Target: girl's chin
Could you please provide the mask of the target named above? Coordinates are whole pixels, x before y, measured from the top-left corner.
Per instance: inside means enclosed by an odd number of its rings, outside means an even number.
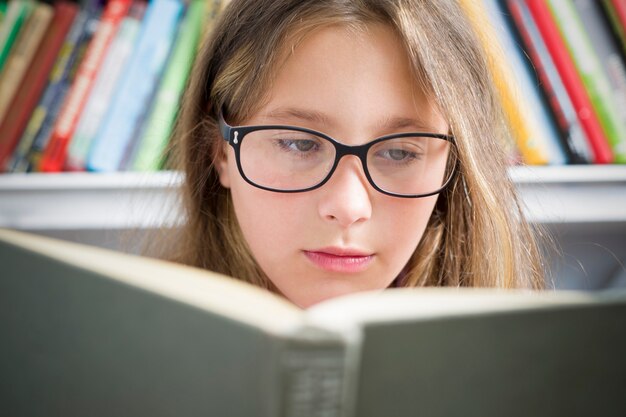
[[[290,301],[299,307],[305,309],[328,300],[361,292],[367,291],[382,290],[388,287],[383,285],[379,288],[363,288],[360,286],[342,284],[340,285],[333,285],[323,284],[315,288],[320,291],[311,290],[306,292],[299,292],[296,294],[286,295]]]

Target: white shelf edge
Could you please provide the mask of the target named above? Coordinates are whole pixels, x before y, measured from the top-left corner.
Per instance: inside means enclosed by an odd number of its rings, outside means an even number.
[[[7,174],[0,175],[0,226],[28,230],[87,230],[152,228],[179,224],[182,219],[179,192],[183,179],[183,174],[173,172],[141,173],[116,173]],[[626,166],[611,165],[607,166],[585,166],[511,167],[509,172],[519,190],[527,216],[531,222],[553,224],[602,223],[626,223]]]

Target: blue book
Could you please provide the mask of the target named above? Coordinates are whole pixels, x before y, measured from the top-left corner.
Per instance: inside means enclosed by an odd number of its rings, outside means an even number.
[[[529,59],[524,53],[513,34],[513,30],[503,12],[498,0],[486,0],[484,3],[501,42],[505,55],[510,63],[510,67],[515,70],[514,79],[518,82],[520,89],[520,105],[524,106],[529,122],[533,124],[538,135],[535,139],[538,145],[547,152],[549,163],[557,165],[566,164],[568,161],[559,139],[559,132],[553,119],[547,104],[541,95],[535,74],[531,68]]]
[[[137,42],[126,70],[96,136],[87,160],[87,170],[108,172],[118,170],[127,150],[131,145],[136,127],[156,87],[176,34],[176,31],[184,5],[181,0],[153,0],[148,6]]]

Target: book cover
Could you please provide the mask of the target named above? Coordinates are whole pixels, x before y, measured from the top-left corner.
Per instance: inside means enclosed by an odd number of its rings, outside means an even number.
[[[2,122],[18,90],[18,88],[33,59],[51,20],[53,15],[53,6],[43,3],[36,3],[32,12],[24,24],[16,40],[11,53],[6,62],[4,70],[0,74],[0,105],[0,122]],[[0,138],[0,142],[4,142],[4,138]]]
[[[549,9],[547,4],[542,0],[525,0],[528,7],[557,69],[569,96],[575,107],[578,116],[584,129],[594,154],[594,162],[599,164],[610,163],[614,161],[614,156],[608,139],[593,108],[590,97],[584,87],[581,77],[576,68]]]
[[[523,0],[507,0],[506,4],[518,34],[524,45],[524,50],[529,56],[537,72],[541,87],[547,97],[556,121],[560,129],[564,148],[572,164],[583,164],[593,162],[594,156],[585,133],[574,106],[565,88],[555,65],[528,8]]]
[[[54,66],[50,74],[47,86],[39,102],[33,112],[16,149],[13,154],[6,170],[13,172],[28,172],[31,167],[29,156],[32,148],[36,148],[36,139],[54,113],[56,103],[62,100],[65,91],[64,86],[68,79],[74,61],[79,53],[80,40],[85,33],[88,16],[87,10],[80,10],[76,16],[72,25],[57,56]]]
[[[60,172],[64,166],[68,144],[75,129],[82,110],[92,88],[96,74],[100,68],[106,52],[123,18],[127,13],[132,0],[109,0],[104,9],[97,29],[91,41],[77,72],[76,77],[65,99],[40,163],[40,169],[45,172]]]
[[[124,73],[118,88],[91,148],[87,161],[87,169],[93,171],[114,171],[118,170],[127,150],[131,146],[132,136],[153,92],[160,77],[172,44],[183,6],[180,0],[155,0],[148,5],[137,43],[127,69]]]
[[[161,168],[164,155],[175,120],[181,96],[195,56],[202,29],[206,19],[208,4],[203,0],[195,0],[188,7],[184,19],[181,23],[177,38],[172,48],[173,50],[160,84],[149,116],[132,160],[131,170],[140,171],[155,171]]]
[[[84,8],[83,10],[86,14],[86,19],[84,23],[83,30],[73,50],[65,73],[58,88],[58,93],[55,94],[41,127],[35,138],[27,157],[31,170],[41,172],[41,161],[44,153],[50,141],[54,129],[65,102],[76,78],[92,40],[100,24],[101,9],[97,9]]]
[[[529,122],[527,115],[519,106],[520,93],[518,84],[511,76],[514,72],[506,58],[498,37],[488,16],[483,1],[461,0],[460,4],[468,16],[482,44],[488,58],[489,66],[510,131],[513,136],[512,140],[521,154],[523,163],[541,165],[549,163],[549,158],[546,152],[541,146],[541,142],[538,138],[540,134],[536,130]]]
[[[7,337],[0,346],[0,400],[7,415],[56,415],[245,416],[335,416],[340,417],[403,416],[616,416],[625,415],[626,334],[622,329],[626,316],[626,290],[590,292],[554,291],[542,292],[460,288],[400,288],[354,294],[323,302],[303,311],[278,296],[238,280],[197,269],[6,230],[0,232],[0,326]]]
[[[74,3],[63,1],[59,1],[54,4],[53,16],[38,48],[18,88],[19,94],[17,94],[0,125],[0,135],[3,139],[0,143],[0,171],[8,168],[7,163],[24,131],[30,117],[48,83],[48,78],[66,36],[78,11],[78,6]]]
[[[7,58],[17,36],[24,22],[32,11],[34,4],[31,0],[13,0],[10,5],[4,3],[6,10],[2,23],[0,25],[0,73],[1,73]]]
[[[86,161],[89,151],[119,83],[122,74],[127,68],[127,64],[136,42],[145,9],[145,2],[135,2],[131,8],[129,13],[122,21],[115,37],[106,54],[104,61],[95,81],[93,89],[85,105],[85,109],[81,114],[76,128],[69,143],[65,165],[65,169],[71,171],[83,171],[86,167]]]
[[[519,96],[517,100],[518,107],[523,110],[528,122],[533,128],[536,136],[533,140],[537,143],[536,147],[541,149],[541,153],[546,154],[548,164],[561,165],[569,162],[561,144],[560,135],[547,102],[541,92],[536,75],[528,58],[524,53],[518,41],[515,37],[511,24],[505,15],[507,11],[499,4],[498,0],[483,0],[489,17],[496,31],[497,36],[501,43],[506,58],[510,65],[512,71],[512,79],[519,84]]]
[[[617,103],[609,81],[601,66],[597,55],[586,32],[579,16],[572,2],[568,0],[548,0],[547,2],[570,54],[581,78],[584,86],[589,95],[594,110],[599,119],[612,150],[617,163],[626,163],[626,126],[620,118],[617,109]]]

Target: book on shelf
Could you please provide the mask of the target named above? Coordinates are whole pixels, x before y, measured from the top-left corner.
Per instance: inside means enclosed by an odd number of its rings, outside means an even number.
[[[0,124],[0,136],[2,140],[0,144],[0,171],[7,169],[7,164],[13,153],[43,92],[48,84],[48,79],[67,34],[78,12],[78,6],[74,3],[62,0],[55,3],[53,7],[53,15],[31,62],[27,68],[18,89],[19,93],[15,97]]]
[[[606,76],[613,99],[612,103],[622,126],[626,129],[626,62],[622,51],[601,3],[595,0],[573,0],[573,6],[581,21],[584,29],[589,36],[590,44],[597,57],[602,71]],[[626,134],[624,138],[626,143]]]
[[[207,18],[207,13],[213,10],[212,17],[218,5],[214,2],[210,3],[205,0],[194,0],[188,7],[181,22],[175,42],[172,47],[172,53],[169,59],[146,121],[144,125],[133,154],[129,158],[129,168],[134,171],[155,171],[160,169],[165,157],[165,153],[174,124],[181,97],[193,62],[196,55],[202,29]]]
[[[69,143],[65,165],[65,169],[72,171],[85,171],[89,150],[101,125],[113,96],[119,87],[119,82],[133,51],[141,26],[141,22],[145,12],[146,4],[142,2],[134,2],[130,9],[128,15],[124,17],[112,43],[107,51],[102,67],[98,72],[93,89],[85,105],[85,109],[81,114],[76,128]]]
[[[4,20],[6,13],[8,5],[6,0],[2,0],[1,2],[0,0],[0,26]]]
[[[610,21],[613,32],[617,37],[622,48],[623,53],[626,54],[626,0],[602,0],[602,5],[604,6],[605,12]]]
[[[57,172],[63,169],[65,162],[68,144],[76,128],[81,113],[92,89],[96,75],[102,64],[106,52],[117,30],[122,19],[126,15],[131,4],[131,0],[109,0],[104,9],[96,31],[89,44],[70,89],[62,105],[46,147],[40,160],[39,167],[44,172]]]
[[[545,150],[540,145],[539,135],[535,126],[529,120],[524,102],[520,103],[521,92],[516,80],[511,76],[514,72],[506,58],[497,33],[483,1],[461,0],[460,4],[468,17],[487,55],[490,72],[495,84],[499,100],[506,118],[512,135],[512,143],[505,141],[505,147],[514,149],[513,153],[517,150],[521,156],[522,162],[529,164],[543,165],[548,163],[548,156]],[[514,160],[514,155],[509,157]]]
[[[575,65],[581,77],[583,85],[591,100],[592,107],[597,115],[614,154],[615,162],[626,163],[626,124],[620,117],[617,107],[618,103],[615,99],[614,93],[611,89],[611,85],[600,64],[599,59],[595,51],[588,34],[571,0],[546,0],[554,19]]]
[[[571,100],[591,146],[594,156],[594,163],[612,163],[615,159],[611,147],[592,105],[591,100],[583,85],[581,77],[576,68],[549,8],[543,0],[525,0],[528,7],[556,67],[563,83]]]
[[[81,9],[75,17],[72,25],[64,40],[50,74],[46,88],[37,105],[31,114],[28,123],[6,168],[10,172],[27,172],[36,167],[36,157],[45,147],[46,139],[51,132],[51,126],[56,118],[61,104],[72,80],[76,63],[80,58],[82,48],[81,43],[87,42],[92,32],[89,28],[89,21],[92,17],[87,9]]]
[[[531,64],[514,35],[510,22],[505,16],[506,11],[499,2],[499,0],[482,0],[485,6],[488,17],[496,32],[496,37],[501,43],[504,55],[509,64],[511,72],[510,78],[520,87],[517,92],[516,103],[518,107],[523,114],[534,135],[529,144],[544,159],[547,164],[563,165],[569,162],[561,144],[560,133],[557,129],[554,118],[540,87],[535,73],[531,66]]]
[[[42,163],[43,157],[53,136],[58,120],[76,80],[78,79],[79,69],[89,49],[90,44],[98,29],[100,22],[101,9],[87,10],[87,18],[84,24],[84,30],[75,45],[68,64],[67,71],[63,77],[61,83],[52,103],[28,153],[27,159],[29,164],[29,169],[33,171],[43,172]]]
[[[53,7],[45,3],[36,3],[20,31],[15,41],[3,70],[0,74],[0,106],[0,122],[3,121],[7,112],[11,106],[15,96],[18,95],[18,88],[28,69],[42,40],[45,33],[52,18],[53,12]],[[4,142],[4,138],[0,138],[0,141]]]
[[[106,116],[90,150],[87,160],[87,168],[91,171],[118,171],[126,153],[133,145],[133,135],[145,116],[149,98],[153,96],[172,45],[183,7],[181,0],[153,0],[148,6],[137,42],[127,67],[120,81],[118,92],[113,98]]]
[[[540,292],[487,289],[436,288],[399,288],[348,295],[302,310],[276,295],[243,282],[202,270],[2,229],[0,233],[0,325],[6,337],[0,347],[0,400],[7,415],[99,415],[122,414],[161,416],[169,415],[278,416],[488,416],[625,415],[626,333],[622,330],[626,315],[626,292],[617,290],[588,293],[568,291]]]
[[[5,2],[0,3],[5,9],[4,16],[0,28],[0,72],[1,72],[15,40],[24,22],[31,12],[35,4],[29,0],[13,0],[10,5]]]
[[[548,51],[545,43],[524,0],[506,0],[506,5],[514,29],[523,45],[524,52],[528,55],[536,71],[540,83],[540,87],[546,96],[556,123],[559,127],[563,148],[567,155],[568,160],[573,164],[584,164],[594,162],[594,156],[586,135],[573,104],[567,92],[556,67]]]

